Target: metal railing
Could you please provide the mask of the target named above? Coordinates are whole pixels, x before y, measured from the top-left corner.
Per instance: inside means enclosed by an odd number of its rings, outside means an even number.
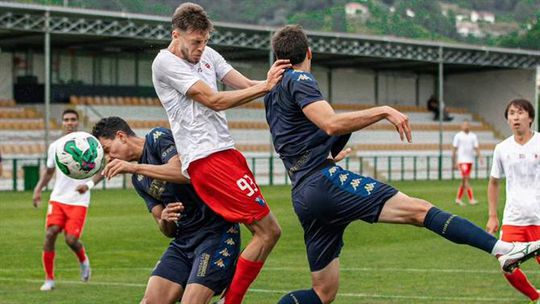
[[[421,156],[401,156],[397,155],[387,156],[350,156],[338,164],[342,167],[362,175],[367,175],[383,181],[430,180],[451,180],[460,178],[460,174],[453,168],[450,156],[427,155]],[[45,158],[12,158],[3,160],[4,173],[0,180],[0,190],[17,191],[32,190],[46,164]],[[280,159],[274,156],[257,156],[255,157],[247,157],[247,161],[259,185],[287,185],[291,183]],[[484,179],[489,177],[492,160],[490,156],[486,156],[476,160],[471,173],[471,179]],[[108,181],[103,181],[101,185],[96,187],[101,189],[114,188],[120,188],[125,189],[131,187],[129,173],[114,178]]]

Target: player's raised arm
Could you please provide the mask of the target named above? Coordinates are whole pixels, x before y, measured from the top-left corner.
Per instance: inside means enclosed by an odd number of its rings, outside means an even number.
[[[194,83],[188,90],[186,95],[211,109],[216,111],[220,111],[239,106],[264,95],[268,92],[281,80],[284,70],[291,66],[288,60],[277,60],[272,66],[268,72],[266,81],[258,82],[254,85],[241,90],[227,91],[221,91],[217,92],[201,80]],[[245,86],[249,83],[245,80],[241,79],[235,73],[230,77],[225,82],[234,87],[240,87]]]
[[[182,175],[181,170],[181,162],[178,155],[174,155],[167,163],[160,165],[145,164],[130,162],[119,159],[114,159],[107,164],[103,170],[103,175],[109,179],[117,175],[126,173],[143,175],[151,178],[179,184],[184,184],[189,183],[189,179]]]
[[[404,114],[388,106],[384,106],[376,107],[364,110],[344,113],[336,113],[327,101],[321,100],[310,104],[304,107],[303,112],[306,117],[329,135],[339,135],[348,134],[357,131],[385,118],[393,124],[400,135],[401,140],[407,139],[408,143],[412,141],[412,137],[408,117]]]
[[[153,207],[151,211],[153,216],[157,223],[161,232],[166,236],[171,238],[176,236],[177,232],[177,226],[175,222],[179,220],[184,209],[183,204],[178,202],[168,204],[165,208],[163,205],[157,205]]]

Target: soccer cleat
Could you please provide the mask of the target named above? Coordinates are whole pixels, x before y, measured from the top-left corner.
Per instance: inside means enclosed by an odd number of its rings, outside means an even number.
[[[501,267],[504,272],[512,272],[515,268],[519,267],[520,264],[533,257],[539,255],[540,251],[540,241],[533,242],[524,243],[514,242],[513,247],[511,251],[505,254],[498,257]]]
[[[461,199],[457,199],[456,197],[455,203],[460,206],[465,206],[465,205],[462,201]]]
[[[474,205],[478,204],[478,201],[474,199],[473,199],[468,202],[472,205]]]
[[[84,262],[80,263],[80,267],[81,281],[86,282],[90,279],[91,275],[91,270],[90,263],[87,255],[86,258]]]
[[[56,281],[47,279],[44,283],[40,288],[41,291],[50,291],[54,289],[55,287],[55,282]]]

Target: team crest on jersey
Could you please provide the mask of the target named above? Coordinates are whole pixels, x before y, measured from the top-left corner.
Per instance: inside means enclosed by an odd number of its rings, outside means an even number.
[[[302,73],[303,74],[300,74],[297,80],[300,81],[304,81],[309,80],[311,81],[312,79],[308,76],[307,75]]]
[[[163,136],[163,132],[159,131],[155,131],[154,133],[153,131],[153,137],[154,141],[158,139],[162,134]]]
[[[266,204],[265,200],[262,197],[258,196],[255,200],[258,204],[264,207]]]

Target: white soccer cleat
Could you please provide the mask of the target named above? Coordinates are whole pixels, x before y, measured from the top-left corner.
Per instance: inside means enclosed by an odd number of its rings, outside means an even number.
[[[534,242],[529,242],[525,243],[515,242],[513,243],[514,247],[511,251],[505,254],[498,257],[501,267],[504,272],[512,272],[515,268],[519,267],[520,264],[533,257],[539,255],[540,251],[540,241],[536,241]]]
[[[53,280],[48,280],[48,278],[40,288],[41,291],[50,291],[54,289],[55,287],[55,281]]]
[[[80,267],[81,281],[86,282],[90,279],[91,275],[91,269],[89,260],[87,256],[86,255],[86,260],[82,263],[80,263]]]
[[[465,206],[465,205],[461,199],[457,199],[456,197],[455,202],[456,204],[460,206]]]
[[[474,199],[473,199],[468,202],[472,205],[474,205],[478,204],[478,201]]]

